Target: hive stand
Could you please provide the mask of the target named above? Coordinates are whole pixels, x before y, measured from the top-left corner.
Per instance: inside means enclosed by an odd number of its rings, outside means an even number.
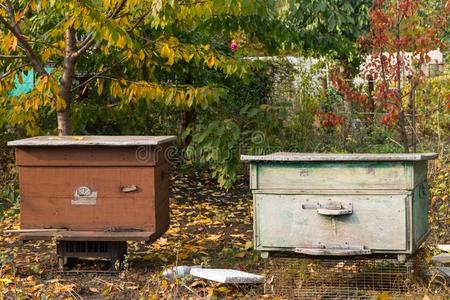
[[[412,255],[402,254],[398,254],[396,255],[398,263],[406,263],[410,257]],[[260,251],[259,253],[261,258],[264,259],[268,259],[270,256],[270,252],[268,251]]]
[[[107,258],[110,262],[110,271],[118,271],[121,267],[127,251],[127,243],[124,241],[58,241],[57,243],[58,271],[64,271],[64,266],[69,265],[78,258]]]

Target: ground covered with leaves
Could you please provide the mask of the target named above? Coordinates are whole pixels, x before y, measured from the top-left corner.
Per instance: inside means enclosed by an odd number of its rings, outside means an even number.
[[[29,242],[22,245],[15,236],[0,235],[0,299],[150,299],[249,298],[283,298],[296,296],[288,291],[294,287],[299,290],[305,282],[305,274],[316,277],[322,273],[323,268],[337,270],[340,274],[353,270],[342,262],[318,266],[317,262],[307,260],[276,258],[262,261],[252,249],[252,200],[245,176],[241,176],[234,188],[228,191],[220,190],[211,180],[207,171],[185,171],[177,167],[171,180],[171,225],[166,234],[152,244],[144,243],[128,243],[128,253],[123,271],[114,275],[97,273],[61,274],[57,272],[56,251],[55,242]],[[227,285],[194,278],[186,278],[171,283],[162,278],[163,269],[176,265],[202,265],[214,267],[227,267],[266,275],[266,284],[257,286],[245,285]],[[413,280],[403,278],[400,273],[399,288],[386,291],[375,291],[368,296],[375,299],[398,299],[391,293],[401,291],[400,299],[406,297],[412,299],[443,299],[449,290],[438,280],[431,280],[422,274]],[[4,219],[0,224],[0,231],[7,229],[18,228],[18,216],[13,214]],[[72,269],[102,270],[105,266],[100,262],[86,261],[80,263]],[[430,246],[425,246],[420,253],[421,259],[419,264],[423,264],[434,248]],[[448,239],[448,236],[437,235],[441,239]],[[319,297],[311,297],[307,299],[323,299]],[[393,280],[388,280],[391,287]]]

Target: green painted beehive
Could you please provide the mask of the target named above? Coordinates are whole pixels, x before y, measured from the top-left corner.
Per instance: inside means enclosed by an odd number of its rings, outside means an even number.
[[[305,254],[318,255],[356,255],[376,253],[394,253],[402,257],[415,251],[428,234],[428,202],[427,161],[437,157],[436,153],[410,154],[325,154],[275,153],[270,155],[256,156],[241,155],[241,160],[250,162],[250,186],[253,192],[254,206],[254,249],[262,251],[262,256],[268,256],[269,251],[292,251]]]

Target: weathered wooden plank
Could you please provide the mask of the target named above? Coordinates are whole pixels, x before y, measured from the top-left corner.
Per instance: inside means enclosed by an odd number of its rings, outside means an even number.
[[[250,167],[250,179],[249,177],[250,183],[250,187],[252,190],[257,189],[258,184],[257,180],[258,172],[258,165],[256,164],[251,164]]]
[[[54,232],[67,231],[67,229],[51,229],[45,228],[43,229],[25,229],[9,230],[5,230],[4,233],[7,234],[12,234],[29,233],[37,233]]]
[[[328,248],[338,248],[358,246],[363,246],[371,250],[396,250],[405,251],[407,234],[406,229],[406,204],[409,196],[401,195],[367,195],[363,196],[355,195],[336,195],[332,196],[326,195],[289,195],[255,194],[255,204],[256,210],[255,218],[257,234],[255,233],[257,249],[262,250],[266,248],[311,248],[318,247],[321,243],[326,244]],[[350,215],[332,217],[319,215],[314,207],[319,203],[324,206],[331,202],[338,202],[343,204],[352,203],[354,212]]]
[[[241,160],[244,161],[407,161],[430,160],[437,157],[437,153],[399,153],[377,154],[370,153],[352,154],[315,153],[305,153],[283,152],[278,152],[266,155],[241,155]]]
[[[275,162],[267,162],[265,163],[258,163],[257,189],[263,190],[280,189],[287,190],[291,189],[302,190],[315,190],[319,189],[336,190],[354,190],[358,189],[362,190],[373,189],[382,190],[387,189],[391,190],[398,189],[412,189],[411,182],[406,175],[413,170],[404,162],[296,162],[291,163]]]
[[[412,192],[408,190],[398,189],[388,189],[384,190],[374,189],[369,190],[357,189],[313,189],[315,190],[299,189],[257,189],[252,191],[253,194],[272,194],[295,195],[408,195]]]
[[[75,136],[77,137],[69,136],[39,136],[18,140],[8,142],[8,146],[49,146],[120,146],[147,146],[158,145],[174,141],[177,137],[173,136]]]
[[[28,147],[16,148],[16,162],[18,166],[58,166],[62,167],[83,166],[154,166],[161,160],[165,159],[164,146],[155,146],[151,147],[141,146],[119,147],[95,146],[87,146],[78,148],[56,147]]]
[[[143,241],[151,239],[155,232],[148,231],[144,232],[113,232],[91,231],[62,231],[60,232],[44,232],[26,233],[20,234],[20,239],[25,240],[50,240],[54,239],[64,241]]]
[[[411,215],[412,223],[413,241],[414,245],[418,245],[420,240],[427,234],[428,230],[428,212],[429,208],[428,185],[425,177],[425,181],[420,184],[416,186],[413,192],[412,209],[412,217]]]

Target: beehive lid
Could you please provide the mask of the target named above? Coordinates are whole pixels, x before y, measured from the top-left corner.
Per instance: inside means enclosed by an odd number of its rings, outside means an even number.
[[[176,140],[176,136],[36,136],[38,137],[27,138],[8,142],[8,146],[80,146],[147,146],[158,145]]]
[[[241,155],[241,160],[244,161],[410,161],[429,160],[434,159],[438,156],[437,153],[400,153],[378,154],[369,153],[351,154],[341,154],[319,153],[306,153],[284,152],[277,152],[266,155]]]

